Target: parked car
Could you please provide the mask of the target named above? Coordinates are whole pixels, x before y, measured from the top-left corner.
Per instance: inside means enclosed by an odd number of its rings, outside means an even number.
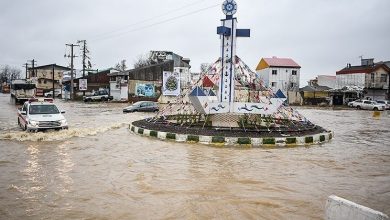
[[[388,110],[390,109],[390,101],[386,100],[376,100],[376,102],[380,104],[384,104],[385,105],[385,109]]]
[[[44,93],[44,97],[53,97],[53,92],[54,91],[51,91]],[[54,94],[56,95],[54,97],[61,97],[61,90],[55,90]]]
[[[385,106],[384,104],[380,104],[374,101],[368,100],[363,100],[361,104],[357,104],[356,108],[359,109],[372,110],[377,111],[381,111],[385,110]]]
[[[148,101],[139,101],[123,109],[123,113],[138,112],[155,112],[159,111],[159,108],[157,103],[156,102]]]
[[[348,102],[348,107],[357,107],[357,106],[362,104],[363,100],[361,100],[359,99],[354,101]]]
[[[110,96],[107,91],[103,90],[95,92],[93,95],[88,96],[84,96],[83,98],[84,102],[97,101],[106,101],[113,100],[113,96]]]
[[[26,102],[25,102],[23,106],[18,110],[18,116],[17,118],[18,124],[23,130],[30,131],[37,131],[50,129],[54,129],[58,130],[63,129],[68,129],[67,121],[63,115],[66,111],[60,111],[54,103],[45,101],[40,101],[36,99],[32,99]]]

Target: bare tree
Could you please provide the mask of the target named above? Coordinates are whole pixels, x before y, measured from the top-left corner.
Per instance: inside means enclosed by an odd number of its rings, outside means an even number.
[[[146,66],[152,65],[153,63],[149,55],[145,54],[141,54],[140,56],[139,54],[133,64],[133,68],[138,68]]]
[[[8,65],[5,65],[0,68],[0,81],[1,83],[6,82],[8,82],[15,79],[19,79],[22,71],[18,68],[16,67],[12,67]]]
[[[118,63],[115,65],[115,68],[120,71],[125,71],[127,69],[126,60],[124,59],[122,60]]]

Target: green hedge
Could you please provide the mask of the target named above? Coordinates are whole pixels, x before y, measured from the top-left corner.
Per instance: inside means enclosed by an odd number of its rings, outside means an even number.
[[[275,138],[264,138],[263,140],[263,144],[265,144],[274,145],[275,143]]]
[[[249,138],[238,138],[238,139],[237,143],[240,144],[251,144],[251,139]]]
[[[172,133],[167,133],[166,135],[166,139],[170,139],[175,140],[176,138],[176,134]]]
[[[305,137],[305,143],[313,143],[313,137],[312,136],[309,136]]]
[[[138,131],[139,134],[143,134],[144,130],[145,129],[139,128]]]
[[[217,136],[213,136],[212,139],[212,143],[224,143],[225,142],[225,138],[223,137]]]
[[[157,131],[152,131],[154,130],[150,131],[150,136],[155,137],[157,137],[157,133],[158,135]]]
[[[332,139],[333,137],[332,133],[329,133],[329,139]]]
[[[199,142],[199,136],[192,135],[188,135],[187,140],[188,141]]]
[[[296,144],[296,138],[294,137],[290,137],[286,138],[286,144]]]
[[[135,131],[135,127],[133,125],[131,128],[132,133],[133,132]]]
[[[320,135],[320,142],[324,142],[325,140],[325,135]]]

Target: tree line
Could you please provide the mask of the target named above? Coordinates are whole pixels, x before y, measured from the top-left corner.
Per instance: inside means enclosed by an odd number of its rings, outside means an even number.
[[[3,84],[4,82],[9,83],[13,80],[18,79],[20,79],[21,75],[21,71],[22,72],[19,68],[8,65],[1,65],[0,68],[0,83]]]

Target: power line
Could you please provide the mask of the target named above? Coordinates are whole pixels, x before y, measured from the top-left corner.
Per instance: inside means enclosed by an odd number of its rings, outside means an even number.
[[[217,5],[214,5],[203,8],[190,12],[186,14],[173,17],[165,20],[147,25],[137,28],[126,31],[121,32],[123,33],[114,34],[111,36],[104,37],[100,38],[97,38],[91,41],[94,41],[103,40],[107,39],[121,36],[125,34],[134,32],[152,27],[158,25],[172,21],[183,17],[187,17],[187,16],[201,12],[215,7],[219,6],[219,4],[215,4]]]
[[[202,1],[197,1],[183,6],[179,8],[171,10],[153,17],[142,20],[128,25],[123,26],[114,30],[98,35],[91,39],[93,41],[107,35],[111,35],[116,32],[120,32],[127,28],[132,27],[136,25],[142,24],[147,22],[150,21],[154,20],[158,18],[163,17],[177,11],[181,10],[206,1],[207,0],[200,0]]]

